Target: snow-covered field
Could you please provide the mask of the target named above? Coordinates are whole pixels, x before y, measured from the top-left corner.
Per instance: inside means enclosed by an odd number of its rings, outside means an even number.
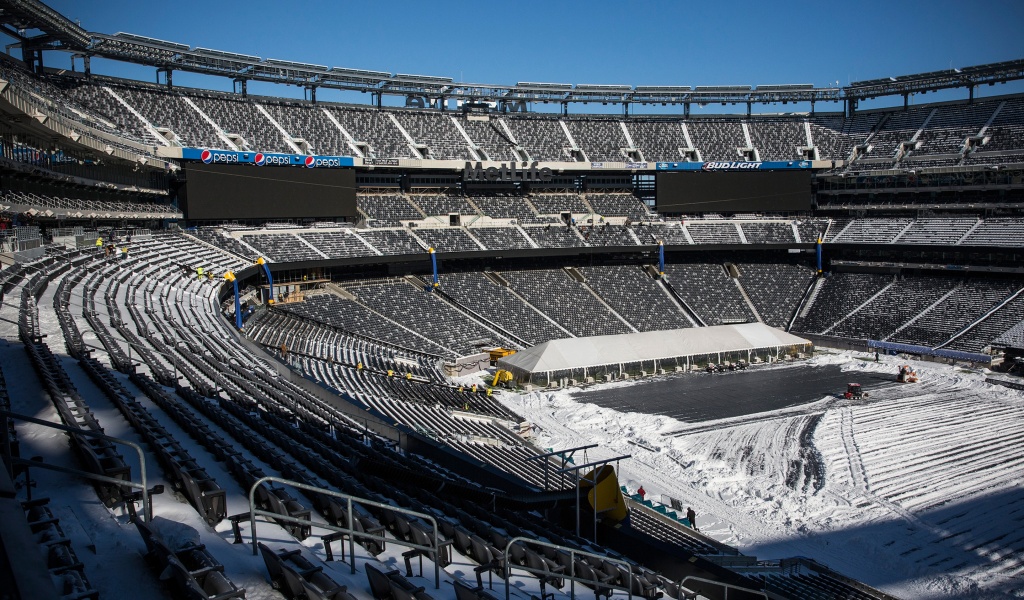
[[[715,422],[687,423],[663,416],[619,412],[587,403],[587,391],[545,391],[504,398],[507,406],[533,420],[541,446],[559,449],[597,442],[601,447],[590,450],[589,459],[631,454],[621,465],[620,481],[633,491],[643,485],[649,499],[670,496],[695,509],[700,531],[762,560],[804,555],[900,598],[1024,598],[1024,393],[985,383],[985,373],[924,362],[913,363],[923,383],[888,387],[857,401],[828,396],[808,405]],[[877,364],[861,353],[822,353],[807,361],[812,365],[840,365],[844,370],[875,371],[891,375],[907,360],[894,357]],[[627,393],[633,386],[657,383],[619,384]]]

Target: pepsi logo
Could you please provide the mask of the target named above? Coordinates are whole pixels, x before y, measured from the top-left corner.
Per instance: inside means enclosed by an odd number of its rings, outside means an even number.
[[[266,162],[266,156],[262,153],[256,153],[254,157],[254,163],[258,166],[263,166]]]
[[[206,164],[210,164],[213,160],[213,154],[209,149],[204,149],[201,153],[200,158],[202,162]]]
[[[310,155],[311,156],[306,156],[304,160],[304,165],[308,168],[312,168],[316,166],[316,162],[315,157]]]

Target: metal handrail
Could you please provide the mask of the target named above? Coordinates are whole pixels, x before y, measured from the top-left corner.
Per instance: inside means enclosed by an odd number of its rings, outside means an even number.
[[[767,600],[768,600],[767,592],[763,590],[758,590],[724,582],[717,581],[692,575],[689,575],[680,582],[680,587],[685,587],[685,583],[690,580],[706,583],[722,587],[724,590],[724,600],[728,600],[728,590],[733,589],[747,593],[751,593],[761,595]]]
[[[418,550],[434,552],[435,590],[440,588],[440,577],[439,554],[441,549],[440,534],[436,520],[433,516],[415,511],[377,502],[367,499],[278,477],[266,476],[256,481],[249,490],[251,539],[253,555],[258,555],[256,524],[256,514],[287,522],[312,526],[349,535],[350,554],[354,557],[351,563],[351,573],[356,574],[354,554],[354,537],[359,537],[376,541],[387,542]],[[424,546],[398,539],[392,539],[348,528],[280,514],[255,508],[255,491],[264,482],[274,482],[347,500],[348,524],[352,524],[354,519],[353,502],[357,502],[362,505],[369,505],[410,515],[429,521],[433,528],[433,546]]]
[[[149,491],[145,458],[141,446],[134,442],[110,436],[90,430],[71,427],[0,409],[0,417],[15,419],[71,433],[95,437],[131,447],[138,453],[140,466],[141,483],[137,483],[131,480],[126,481],[75,469],[42,463],[19,458],[15,459],[11,456],[10,439],[4,446],[5,457],[12,466],[15,462],[28,466],[69,473],[91,479],[142,490],[143,514],[143,519],[145,523],[152,519],[152,509],[149,497]]]
[[[534,545],[538,545],[568,552],[570,556],[570,574],[562,573],[558,574],[561,578],[570,580],[570,597],[575,599],[575,582],[595,583],[595,599],[597,595],[597,585],[626,591],[630,600],[633,598],[632,589],[632,583],[633,573],[632,564],[627,561],[556,544],[522,536],[518,536],[510,539],[504,550],[504,564],[505,596],[506,600],[510,600],[510,584],[511,566],[509,553],[513,545],[519,542],[524,542]],[[575,577],[575,555],[588,556],[626,566],[629,582],[624,586],[597,582],[592,580]],[[517,568],[540,576],[549,572],[542,571],[517,564]]]

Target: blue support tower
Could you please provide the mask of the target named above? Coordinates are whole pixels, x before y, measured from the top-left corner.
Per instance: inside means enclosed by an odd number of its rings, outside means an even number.
[[[259,257],[255,262],[257,265],[262,266],[264,271],[267,278],[269,289],[269,296],[268,301],[272,302],[274,300],[274,296],[273,281],[271,272],[263,257]]]
[[[264,261],[263,266],[265,272],[268,280],[269,286],[270,300],[273,300],[275,295],[274,292],[274,287],[272,275],[268,265]]]
[[[432,263],[432,285],[431,292],[434,288],[438,288],[440,287],[437,264],[436,253],[435,249],[432,246],[428,251],[430,255]]]
[[[265,261],[262,256],[256,259],[256,264],[260,265],[263,269],[263,272],[266,273],[266,282],[270,289],[270,297],[266,299],[269,302],[273,302],[273,275],[270,274],[270,268],[266,264],[266,259]]]
[[[816,259],[817,273],[821,274],[823,270],[822,267],[822,240],[820,235],[817,240],[816,247]]]
[[[235,321],[237,329],[242,330],[242,320],[240,302],[238,283],[235,274],[231,271],[227,271],[224,276],[225,279],[233,283],[234,293]]]
[[[236,328],[240,330],[242,329],[242,318],[240,306],[239,289],[237,280],[232,276],[232,280],[234,291],[234,298],[235,316]]]
[[[665,265],[664,242],[661,240],[659,240],[659,274],[663,277],[665,274]]]

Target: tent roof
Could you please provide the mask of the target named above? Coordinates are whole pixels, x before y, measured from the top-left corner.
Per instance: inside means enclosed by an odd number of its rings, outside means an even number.
[[[811,344],[808,340],[768,326],[762,323],[741,324],[589,337],[552,340],[500,359],[497,364],[501,368],[512,368],[535,373],[647,361],[718,353]]]

